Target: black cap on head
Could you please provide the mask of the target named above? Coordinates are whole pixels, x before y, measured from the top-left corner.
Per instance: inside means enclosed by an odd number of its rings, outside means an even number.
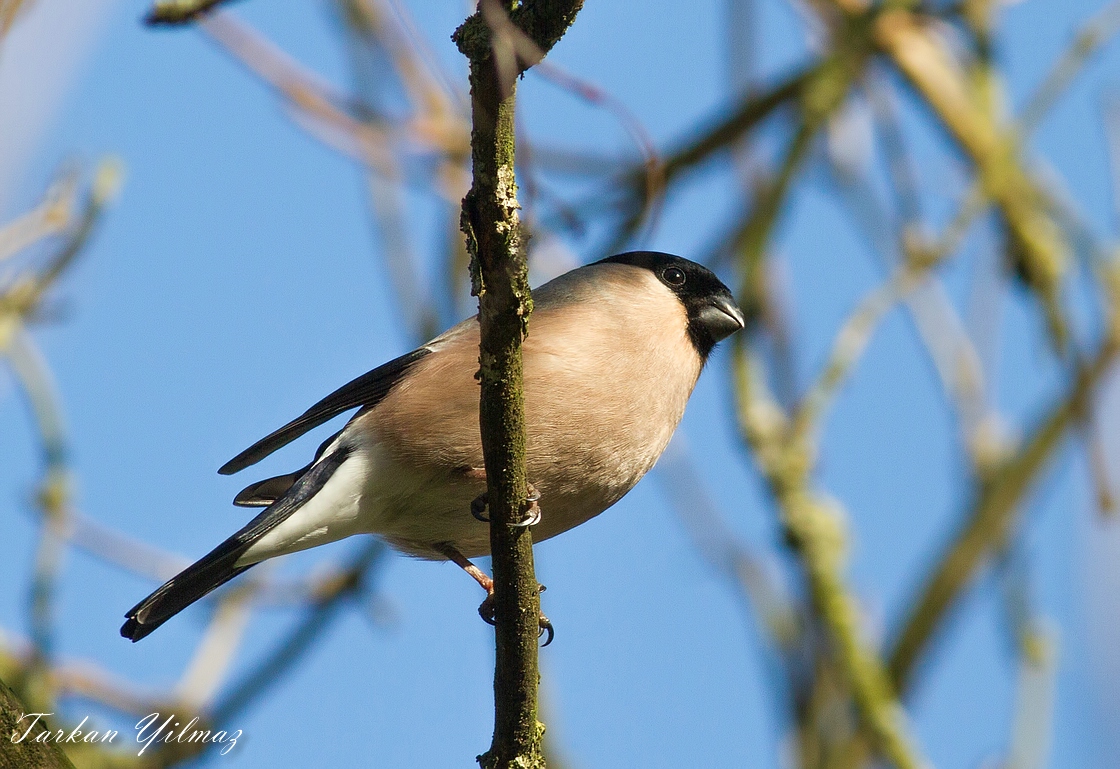
[[[706,359],[716,343],[745,326],[744,316],[731,292],[715,274],[700,264],[678,256],[660,252],[638,251],[620,254],[602,260],[598,263],[619,263],[645,268],[654,273],[662,283],[676,295],[687,311],[689,337],[702,359]]]

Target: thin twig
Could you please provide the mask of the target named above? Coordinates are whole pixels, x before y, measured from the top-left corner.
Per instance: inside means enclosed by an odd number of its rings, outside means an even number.
[[[795,105],[811,80],[819,75],[826,63],[817,63],[786,76],[771,87],[755,94],[745,96],[734,110],[728,113],[726,109],[721,109],[717,117],[706,121],[709,125],[675,148],[664,154],[663,183],[667,186],[675,182],[678,177],[704,163],[723,151],[727,151],[745,135],[783,106]]]
[[[868,294],[849,317],[836,335],[829,358],[817,381],[808,391],[795,411],[791,431],[791,441],[808,446],[814,426],[818,427],[823,413],[862,354],[881,319],[898,303],[907,297],[923,280],[925,271],[906,265],[894,272],[891,278]]]
[[[175,26],[184,25],[203,18],[207,14],[217,9],[218,6],[233,0],[159,0],[149,11],[144,18],[146,24],[154,26]]]
[[[1031,134],[1062,95],[1066,93],[1073,81],[1096,52],[1120,31],[1120,2],[1112,2],[1090,19],[1077,34],[1073,42],[1054,65],[1047,76],[1031,95],[1019,115],[1019,130],[1025,135]]]
[[[801,445],[790,442],[787,422],[775,419],[772,399],[759,390],[759,380],[748,344],[741,341],[736,345],[735,380],[740,431],[752,449],[779,508],[786,539],[804,570],[812,602],[833,643],[835,659],[850,687],[861,719],[885,757],[901,769],[926,766],[914,743],[906,718],[883,664],[861,636],[859,607],[843,580],[846,539],[841,514],[833,502],[811,487],[810,477],[813,461]]]
[[[541,76],[589,103],[605,110],[621,125],[639,151],[645,171],[644,193],[640,221],[645,222],[645,233],[640,239],[647,237],[656,227],[665,182],[663,177],[665,165],[650,134],[637,116],[619,99],[609,92],[584,79],[578,77],[549,62],[543,61],[534,69]]]
[[[52,236],[61,234],[72,225],[78,190],[78,175],[74,173],[65,173],[48,191],[43,200],[32,210],[0,227],[0,261],[10,258],[29,246]]]
[[[1007,540],[1017,522],[1016,513],[1056,448],[1069,432],[1084,416],[1086,406],[1116,357],[1116,340],[1107,339],[1092,358],[1079,370],[1070,388],[1059,397],[1015,456],[977,490],[976,498],[960,532],[935,561],[936,566],[909,606],[907,617],[890,648],[889,667],[892,680],[899,691],[908,692],[915,667],[947,612],[984,564]]]
[[[61,409],[49,369],[33,341],[23,330],[24,321],[38,306],[46,292],[70,266],[88,242],[107,202],[115,195],[119,173],[114,162],[105,162],[97,172],[82,217],[62,245],[36,274],[18,281],[0,297],[0,355],[6,357],[31,407],[43,449],[44,463],[37,499],[42,525],[35,556],[28,605],[28,618],[33,643],[31,660],[20,686],[26,697],[38,706],[49,707],[53,697],[50,687],[49,668],[53,650],[54,599],[56,581],[62,560],[64,537],[72,492],[69,481],[67,447]]]
[[[1044,310],[1055,346],[1060,350],[1066,347],[1068,331],[1060,303],[1060,283],[1068,268],[1069,250],[1061,229],[1047,211],[1041,186],[1020,159],[1020,150],[1014,128],[996,121],[978,97],[959,63],[922,22],[921,17],[903,10],[889,10],[878,15],[873,26],[876,43],[918,94],[931,108],[944,128],[974,165],[985,192],[998,206],[1013,238],[1023,274]]]
[[[41,518],[41,531],[35,554],[28,606],[33,651],[22,688],[34,705],[49,707],[53,698],[49,685],[48,671],[53,656],[54,602],[57,580],[62,561],[64,532],[72,493],[67,464],[67,445],[56,390],[47,365],[31,340],[23,332],[13,336],[4,352],[32,407],[44,451],[45,461],[37,497],[37,504]]]
[[[286,638],[269,654],[230,688],[229,693],[223,696],[209,713],[212,721],[219,725],[229,724],[252,703],[258,700],[266,690],[276,685],[330,625],[346,599],[361,591],[372,589],[377,566],[385,560],[386,548],[383,543],[375,540],[364,547],[332,585],[326,586],[303,618]]]
[[[998,565],[1001,590],[1011,644],[1014,648],[1018,671],[1013,724],[1005,767],[1009,769],[1041,769],[1048,764],[1050,740],[1054,725],[1055,682],[1059,658],[1058,637],[1044,617],[1039,615],[1032,595],[1031,572],[1020,535],[1000,559]]]

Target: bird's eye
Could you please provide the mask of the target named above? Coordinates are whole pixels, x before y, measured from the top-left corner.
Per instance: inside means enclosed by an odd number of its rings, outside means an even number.
[[[685,283],[686,277],[684,273],[680,268],[674,267],[668,267],[663,273],[663,278],[666,283],[672,286],[680,286]]]

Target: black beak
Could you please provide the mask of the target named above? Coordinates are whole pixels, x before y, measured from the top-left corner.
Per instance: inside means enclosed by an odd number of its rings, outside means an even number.
[[[730,296],[716,296],[701,308],[699,314],[699,321],[710,334],[713,340],[717,342],[744,328],[745,324],[745,318],[741,310]]]

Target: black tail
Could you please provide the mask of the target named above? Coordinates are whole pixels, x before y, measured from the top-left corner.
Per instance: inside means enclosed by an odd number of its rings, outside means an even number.
[[[121,628],[121,635],[135,642],[147,636],[170,618],[255,564],[236,565],[237,560],[258,540],[290,516],[321,489],[350,453],[350,447],[341,445],[309,467],[284,493],[244,527],[201,559],[174,577],[126,613],[127,620]]]
[[[236,535],[221,544],[210,553],[171,579],[126,613],[127,620],[121,628],[121,635],[135,642],[147,636],[173,616],[253,565],[235,566],[236,559],[248,548],[248,543],[237,541]]]

